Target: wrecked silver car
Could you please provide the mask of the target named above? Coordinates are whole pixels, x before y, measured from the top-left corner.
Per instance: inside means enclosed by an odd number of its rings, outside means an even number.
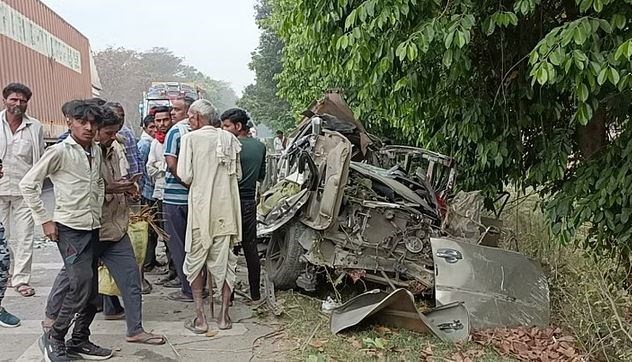
[[[323,269],[331,282],[340,275],[346,275],[355,282],[360,280],[380,284],[393,290],[404,288],[417,297],[433,298],[437,307],[461,301],[470,314],[470,323],[473,328],[490,327],[501,325],[547,325],[549,320],[549,300],[548,285],[541,268],[521,254],[479,245],[486,233],[477,238],[451,234],[445,222],[457,174],[455,161],[450,157],[418,148],[402,146],[385,146],[369,134],[337,93],[328,93],[322,100],[313,104],[278,164],[278,182],[264,193],[258,211],[258,237],[267,239],[268,245],[265,266],[269,278],[277,289],[299,288],[314,292]]]

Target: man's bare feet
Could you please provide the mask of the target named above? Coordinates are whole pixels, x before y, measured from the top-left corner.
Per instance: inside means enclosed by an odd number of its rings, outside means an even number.
[[[208,324],[206,318],[204,314],[203,313],[201,318],[199,315],[196,319],[195,317],[195,322],[194,324],[196,329],[204,330],[208,330]]]
[[[221,313],[217,323],[218,323],[218,327],[220,330],[224,330],[231,329],[232,327],[232,322],[228,314],[228,312],[226,309],[225,313],[223,310]]]
[[[221,330],[232,329],[232,322],[229,316],[229,309],[231,302],[232,288],[225,281],[222,290],[222,303],[220,313],[218,320],[218,328]]]

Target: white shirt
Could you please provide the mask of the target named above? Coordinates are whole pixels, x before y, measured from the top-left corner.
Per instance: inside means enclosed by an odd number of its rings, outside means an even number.
[[[164,144],[155,139],[154,139],[151,144],[146,166],[148,175],[154,182],[154,192],[152,196],[155,199],[162,200],[164,195],[165,181],[165,177],[167,166],[164,154]]]
[[[42,157],[24,177],[19,185],[23,195],[25,203],[31,208],[35,222],[41,224],[52,220],[76,230],[93,230],[100,227],[105,188],[101,175],[102,157],[101,149],[97,144],[92,143],[90,152],[91,162],[88,161],[87,152],[70,136],[63,141],[48,148]],[[50,178],[54,186],[55,202],[54,214],[52,219],[48,214],[41,199],[41,186],[46,177]]]
[[[285,147],[284,147],[283,143],[285,139],[280,139],[279,137],[275,137],[274,140],[274,149],[276,154],[280,154],[284,151]]]
[[[44,150],[44,142],[42,134],[38,134],[33,136],[31,132],[41,133],[35,130],[37,120],[24,116],[22,123],[17,129],[14,134],[11,130],[9,124],[6,118],[6,111],[0,114],[0,121],[3,122],[2,129],[0,133],[0,143],[2,144],[4,152],[0,157],[3,163],[4,177],[0,179],[0,196],[22,196],[19,187],[19,183],[33,165],[37,158],[34,154],[34,148],[38,147],[38,154],[41,155]]]

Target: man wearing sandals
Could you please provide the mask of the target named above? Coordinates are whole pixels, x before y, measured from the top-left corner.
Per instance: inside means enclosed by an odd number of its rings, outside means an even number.
[[[103,124],[97,133],[96,140],[99,144],[103,155],[102,172],[106,193],[102,209],[101,229],[98,242],[93,245],[94,255],[106,266],[120,290],[126,310],[121,309],[117,311],[120,317],[126,319],[127,327],[127,335],[126,340],[131,343],[164,344],[165,340],[163,336],[152,334],[144,331],[142,324],[141,280],[139,270],[129,236],[127,235],[129,212],[126,197],[138,192],[132,180],[123,179],[120,164],[119,154],[112,148],[120,125],[120,120],[111,109],[105,108],[103,112]],[[48,328],[58,312],[56,305],[51,305],[50,300],[46,307],[47,320],[43,324],[44,329]],[[60,286],[68,284],[62,279],[68,278],[63,269],[56,279],[51,293],[55,293]]]
[[[34,224],[30,209],[24,200],[18,186],[22,178],[40,158],[44,150],[44,142],[42,124],[37,120],[26,115],[27,106],[32,94],[31,90],[23,84],[13,83],[6,86],[3,90],[3,97],[4,109],[0,114],[0,159],[4,160],[7,171],[6,177],[0,180],[0,221],[5,225],[7,242],[11,253],[10,283],[21,296],[28,297],[34,295],[35,291],[30,285],[34,235],[33,236]]]
[[[177,168],[177,172],[182,181],[190,186],[185,247],[186,255],[183,268],[184,273],[191,284],[197,317],[185,323],[186,328],[197,334],[205,333],[208,329],[207,319],[203,309],[204,269],[209,271],[217,287],[222,289],[222,301],[218,325],[219,329],[230,329],[232,325],[228,312],[235,279],[236,257],[232,252],[231,247],[241,239],[241,224],[238,181],[241,175],[239,156],[241,146],[236,137],[227,131],[210,126],[218,121],[217,111],[209,101],[201,99],[194,102],[189,109],[189,122],[193,131],[183,136]]]

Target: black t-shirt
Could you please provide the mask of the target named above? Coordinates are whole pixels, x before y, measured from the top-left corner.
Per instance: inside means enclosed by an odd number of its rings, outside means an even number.
[[[240,157],[242,172],[242,177],[239,184],[240,198],[246,200],[254,200],[256,196],[256,181],[262,181],[265,177],[265,170],[266,148],[264,144],[256,139],[251,137],[239,138],[242,146]]]

